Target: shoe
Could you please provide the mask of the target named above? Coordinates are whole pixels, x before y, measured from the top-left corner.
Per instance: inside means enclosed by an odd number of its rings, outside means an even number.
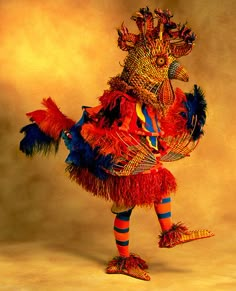
[[[128,257],[123,257],[119,256],[115,257],[108,263],[108,267],[106,269],[106,273],[109,274],[122,274],[130,276],[139,279],[143,280],[148,281],[151,279],[150,277],[145,270],[149,268],[148,267],[145,261],[140,258],[139,256],[132,254]]]
[[[160,238],[159,245],[160,248],[171,248],[177,245],[181,244],[195,240],[206,238],[214,236],[214,234],[210,231],[204,229],[200,230],[197,230],[189,231],[188,228],[181,223],[180,222],[172,225],[171,229],[167,231],[163,231],[159,237]]]

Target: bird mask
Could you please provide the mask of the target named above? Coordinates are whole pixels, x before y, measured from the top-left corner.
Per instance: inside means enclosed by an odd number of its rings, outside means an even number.
[[[154,9],[154,15],[150,11],[148,7],[139,10],[132,18],[136,23],[139,30],[139,34],[130,33],[123,23],[118,31],[118,46],[123,50],[128,52],[121,75],[119,76],[119,80],[127,85],[128,90],[143,103],[152,105],[162,111],[166,111],[170,105],[174,103],[175,95],[171,83],[171,79],[177,79],[183,81],[188,81],[188,75],[186,71],[180,64],[177,59],[190,53],[194,45],[195,35],[185,24],[181,25],[171,21],[173,16],[169,10]]]

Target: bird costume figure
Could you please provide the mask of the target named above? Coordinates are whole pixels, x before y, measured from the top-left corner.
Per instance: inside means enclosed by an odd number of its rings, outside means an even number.
[[[115,215],[114,228],[114,233],[117,249],[119,254],[109,262],[106,272],[110,274],[123,274],[145,280],[151,280],[146,270],[148,266],[144,260],[129,251],[129,225],[130,217],[135,206],[154,206],[162,231],[160,235],[158,244],[160,248],[171,248],[180,244],[199,239],[210,237],[214,234],[206,229],[191,231],[182,223],[173,223],[171,216],[171,195],[176,189],[176,181],[173,175],[165,168],[163,164],[181,159],[189,155],[196,147],[202,135],[206,117],[206,102],[202,90],[195,84],[191,93],[185,93],[179,88],[173,89],[171,79],[188,81],[188,74],[178,61],[179,58],[190,53],[194,45],[196,35],[185,25],[176,24],[172,20],[173,14],[168,10],[155,9],[153,14],[147,7],[139,10],[132,18],[136,23],[139,31],[138,35],[130,33],[123,23],[118,31],[118,46],[127,54],[121,74],[110,79],[108,83],[109,87],[99,99],[100,103],[95,107],[83,107],[83,114],[81,119],[77,122],[63,115],[51,98],[44,99],[42,104],[47,108],[26,113],[32,122],[20,130],[25,135],[20,144],[20,148],[28,157],[40,152],[47,153],[57,150],[62,137],[69,151],[66,161],[68,175],[86,190],[96,196],[102,197],[113,202],[112,211]]]

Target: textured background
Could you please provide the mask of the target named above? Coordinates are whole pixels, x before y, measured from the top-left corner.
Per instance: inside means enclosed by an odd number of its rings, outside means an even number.
[[[36,1],[24,0],[0,0],[0,7],[0,207],[0,290],[111,290],[204,290],[233,290],[236,285],[236,246],[235,223],[236,219],[235,204],[235,151],[236,147],[235,130],[235,33],[234,29],[236,5],[235,0],[143,1],[81,0]],[[112,234],[113,216],[110,212],[110,203],[95,198],[68,180],[64,171],[64,159],[68,153],[62,144],[58,155],[46,158],[41,156],[28,160],[18,149],[20,138],[19,129],[28,122],[24,113],[39,108],[42,98],[51,96],[66,115],[79,120],[82,105],[97,105],[97,99],[107,87],[107,80],[121,71],[121,64],[126,54],[118,49],[116,29],[124,20],[130,31],[136,31],[135,25],[129,18],[135,11],[147,5],[152,9],[157,7],[170,9],[175,14],[174,21],[184,23],[186,19],[198,37],[196,46],[190,56],[179,59],[189,72],[190,80],[188,84],[177,82],[173,84],[187,91],[196,83],[203,88],[208,101],[208,116],[205,136],[191,157],[167,166],[175,175],[179,183],[179,189],[173,201],[173,221],[182,220],[192,228],[206,227],[217,233],[214,238],[191,243],[168,250],[158,249],[156,245],[160,229],[153,210],[135,209],[131,223],[131,250],[138,253],[149,262],[152,282],[143,282],[124,276],[104,274],[106,263],[116,252]]]

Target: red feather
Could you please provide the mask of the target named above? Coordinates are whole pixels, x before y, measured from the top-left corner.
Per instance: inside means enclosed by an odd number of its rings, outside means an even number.
[[[163,116],[160,119],[161,128],[164,133],[164,136],[176,136],[186,131],[186,122],[187,124],[186,118],[185,118],[179,113],[184,112],[186,112],[186,109],[183,103],[184,102],[186,101],[186,97],[184,93],[181,89],[177,88],[176,89],[175,96],[175,100],[171,107],[169,109],[167,113]]]
[[[46,107],[46,110],[37,110],[26,114],[30,119],[36,123],[43,132],[56,140],[59,138],[62,130],[67,130],[71,128],[75,123],[73,120],[65,116],[59,109],[53,100],[49,97],[49,98],[43,100],[42,104]]]

